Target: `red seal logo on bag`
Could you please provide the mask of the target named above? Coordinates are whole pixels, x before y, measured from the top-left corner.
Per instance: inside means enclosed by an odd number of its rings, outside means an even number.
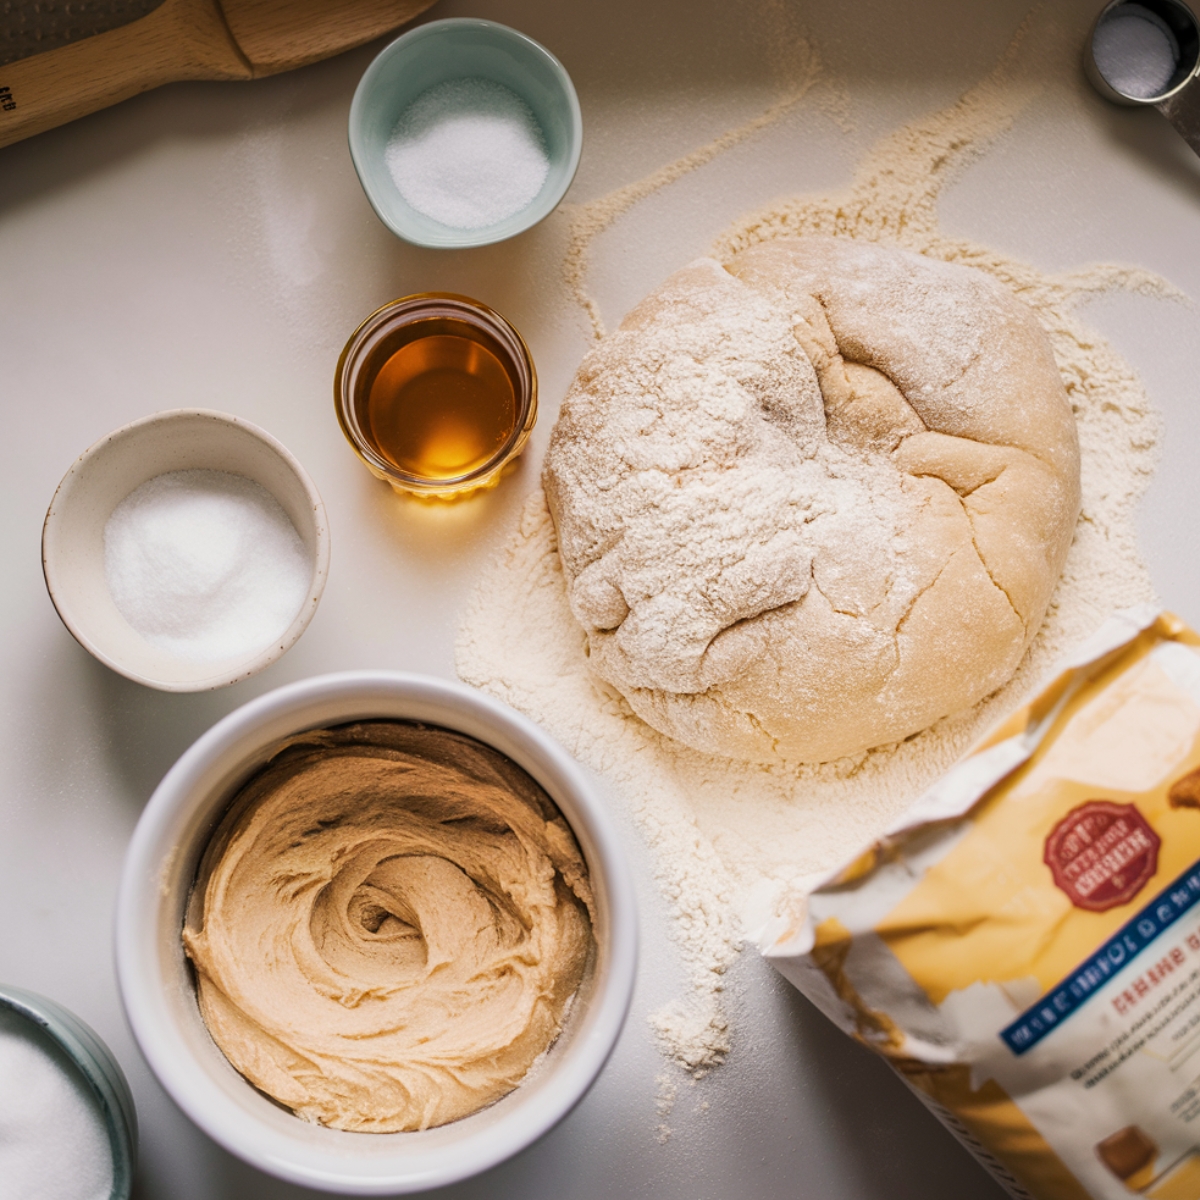
[[[1077,908],[1100,912],[1131,901],[1156,871],[1160,838],[1134,805],[1094,800],[1072,809],[1054,828],[1046,839],[1044,857],[1056,884]]]

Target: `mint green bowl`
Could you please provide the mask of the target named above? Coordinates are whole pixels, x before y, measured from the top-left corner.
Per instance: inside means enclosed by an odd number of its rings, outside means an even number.
[[[582,124],[579,104],[571,79],[560,62],[539,43],[511,28],[487,20],[462,18],[434,21],[409,31],[383,49],[366,70],[352,100],[348,132],[351,157],[367,198],[382,222],[398,236],[417,245],[436,248],[460,248],[485,245],[512,237],[541,221],[560,203],[576,172],[582,147]],[[385,160],[385,147],[403,111],[421,94],[439,83],[466,78],[482,78],[508,87],[525,101],[541,128],[551,166],[540,192],[525,208],[495,224],[475,229],[452,228],[411,208],[396,188]]]
[[[131,1200],[136,1159],[137,1123],[133,1098],[121,1068],[106,1045],[92,1029],[68,1009],[41,995],[10,986],[0,985],[0,1008],[7,1009],[28,1020],[63,1051],[85,1079],[108,1131],[113,1163],[113,1182],[109,1200]]]

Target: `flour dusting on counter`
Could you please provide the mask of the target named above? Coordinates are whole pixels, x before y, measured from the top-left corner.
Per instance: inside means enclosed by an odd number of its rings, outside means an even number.
[[[1100,265],[1053,276],[987,247],[943,235],[937,225],[937,199],[949,180],[1009,126],[1037,92],[1020,71],[1020,33],[996,69],[949,108],[918,119],[885,138],[863,159],[848,190],[779,201],[739,221],[712,251],[721,262],[759,241],[817,233],[883,242],[981,269],[1006,284],[1034,310],[1049,336],[1077,422],[1082,454],[1082,511],[1076,535],[1044,624],[1010,683],[976,706],[900,743],[823,765],[740,763],[691,750],[654,732],[587,669],[584,634],[569,610],[553,524],[541,490],[530,497],[509,543],[482,578],[462,622],[456,651],[459,674],[530,715],[607,780],[632,812],[656,853],[660,880],[689,973],[690,990],[652,1018],[666,1050],[681,1065],[697,1074],[722,1061],[732,1042],[722,999],[723,977],[745,936],[761,941],[792,919],[804,886],[875,836],[984,732],[1039,685],[1059,655],[1117,609],[1155,598],[1136,544],[1133,508],[1153,472],[1160,421],[1136,375],[1114,350],[1080,321],[1074,310],[1089,295],[1120,288],[1163,297],[1179,294],[1155,276],[1137,269]],[[567,275],[586,263],[586,254],[573,242]]]

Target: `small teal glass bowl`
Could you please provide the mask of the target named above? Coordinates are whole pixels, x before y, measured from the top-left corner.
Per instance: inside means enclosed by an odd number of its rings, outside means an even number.
[[[133,1098],[123,1072],[106,1045],[92,1029],[70,1011],[44,996],[6,985],[0,985],[0,1009],[7,1009],[28,1020],[64,1052],[86,1080],[108,1131],[113,1161],[113,1184],[109,1200],[131,1200],[136,1162],[137,1122]]]
[[[456,18],[430,22],[406,33],[380,51],[360,80],[351,104],[348,135],[351,157],[366,196],[380,219],[396,235],[419,246],[454,249],[485,245],[507,239],[532,227],[551,213],[564,196],[576,173],[582,146],[582,121],[578,98],[568,73],[557,59],[536,41],[509,27],[483,19]],[[524,208],[498,223],[474,229],[453,228],[415,210],[403,199],[392,178],[385,157],[386,146],[401,114],[415,99],[430,88],[453,79],[482,78],[505,86],[525,100],[541,129],[551,166],[539,194]]]

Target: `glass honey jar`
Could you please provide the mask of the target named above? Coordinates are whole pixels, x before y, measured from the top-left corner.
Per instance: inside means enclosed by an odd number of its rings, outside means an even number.
[[[340,356],[335,377],[335,407],[343,432],[360,458],[376,476],[403,492],[446,497],[493,485],[524,448],[537,416],[537,381],[533,361],[521,336],[505,318],[477,300],[449,293],[423,293],[396,300],[375,311],[355,330]]]

